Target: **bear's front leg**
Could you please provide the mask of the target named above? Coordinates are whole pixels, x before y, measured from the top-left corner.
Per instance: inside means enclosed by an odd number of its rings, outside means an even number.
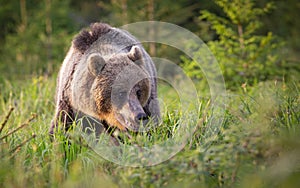
[[[74,120],[74,115],[73,111],[66,101],[62,100],[60,100],[57,105],[55,115],[51,122],[51,126],[49,132],[50,136],[52,137],[55,133],[60,125],[61,127],[62,125],[61,129],[65,132],[69,130]]]

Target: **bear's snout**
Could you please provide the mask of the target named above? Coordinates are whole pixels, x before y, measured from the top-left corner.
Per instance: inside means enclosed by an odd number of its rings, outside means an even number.
[[[139,123],[139,122],[143,121],[148,120],[148,118],[147,114],[143,113],[140,113],[136,115],[135,120],[135,121]]]
[[[146,114],[143,108],[140,103],[136,97],[132,97],[134,98],[134,100],[132,99],[130,100],[126,103],[124,105],[116,115],[117,118],[120,124],[127,128],[127,129],[135,132],[139,131],[143,131],[146,127],[149,121],[150,116]]]
[[[128,109],[130,114],[129,117],[132,117],[128,120],[132,123],[129,123],[132,130],[137,131],[140,129],[144,129],[148,122],[149,118],[147,114],[144,111],[141,105],[137,99],[133,101],[130,101],[129,104],[129,109]]]

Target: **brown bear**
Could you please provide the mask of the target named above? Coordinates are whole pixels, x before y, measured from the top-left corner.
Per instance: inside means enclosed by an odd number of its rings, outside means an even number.
[[[157,124],[160,118],[160,111],[157,96],[157,90],[156,69],[151,59],[138,40],[126,31],[112,27],[103,23],[93,23],[89,29],[83,30],[73,39],[72,44],[64,60],[59,73],[57,81],[56,96],[56,109],[54,117],[51,124],[50,133],[52,136],[59,124],[64,126],[65,132],[69,129],[72,123],[84,117],[89,119],[82,122],[88,124],[93,123],[100,127],[98,131],[111,127],[116,127],[121,130],[128,130],[136,132],[149,126],[150,119],[153,124]],[[90,125],[82,125],[87,127]]]

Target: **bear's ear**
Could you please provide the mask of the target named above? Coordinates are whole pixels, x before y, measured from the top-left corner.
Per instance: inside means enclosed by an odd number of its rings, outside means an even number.
[[[87,62],[88,60],[88,69],[91,74],[95,76],[98,76],[104,68],[106,63],[104,59],[99,55],[101,54],[98,54],[94,53],[89,56]]]
[[[130,53],[129,51],[128,54],[127,53],[129,59],[130,59],[134,62],[140,65],[141,63],[142,65],[142,53],[141,49],[137,46],[132,46],[131,51],[130,49]]]

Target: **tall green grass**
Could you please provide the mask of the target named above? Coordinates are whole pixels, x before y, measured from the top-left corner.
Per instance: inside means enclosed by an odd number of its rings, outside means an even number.
[[[211,140],[203,136],[205,128],[213,117],[209,112],[200,114],[195,119],[202,118],[197,129],[184,148],[176,155],[163,163],[149,167],[124,167],[105,160],[92,150],[87,147],[78,137],[70,141],[66,140],[63,134],[59,135],[51,142],[48,135],[48,130],[55,106],[54,102],[55,82],[53,78],[38,77],[16,82],[3,81],[0,85],[0,126],[4,125],[0,138],[6,137],[0,140],[0,187],[140,187],[272,187],[276,186],[287,187],[297,187],[300,183],[300,143],[299,139],[300,133],[300,97],[299,84],[260,83],[256,88],[245,88],[242,92],[228,93],[228,102],[223,123],[219,132]],[[152,143],[159,138],[163,139],[172,137],[173,133],[171,128],[180,120],[180,114],[176,110],[177,106],[176,97],[173,92],[164,87],[160,92],[166,104],[163,111],[163,126],[152,132],[150,136],[138,135],[128,142],[128,144],[148,142]],[[209,99],[200,99],[201,113],[210,107]],[[8,133],[21,125],[25,126],[9,136]],[[11,116],[7,116],[12,106]],[[210,147],[204,147],[208,142]]]

